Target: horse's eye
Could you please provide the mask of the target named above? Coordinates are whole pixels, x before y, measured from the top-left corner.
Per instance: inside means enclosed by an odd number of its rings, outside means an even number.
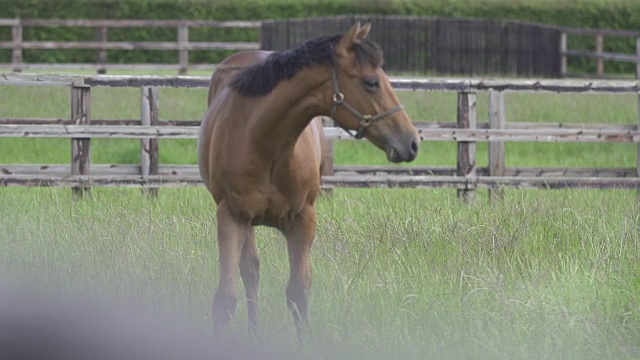
[[[380,84],[378,78],[374,77],[363,78],[363,83],[367,90],[374,91],[380,88]]]

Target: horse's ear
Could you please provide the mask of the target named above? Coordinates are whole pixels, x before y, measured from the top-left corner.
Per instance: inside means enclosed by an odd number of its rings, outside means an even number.
[[[357,34],[357,38],[359,42],[360,41],[368,36],[369,33],[371,29],[371,24],[372,23],[368,22],[363,26],[361,27],[359,33]]]
[[[344,55],[348,54],[352,50],[355,45],[360,44],[363,39],[366,38],[371,29],[371,23],[367,23],[363,26],[360,26],[360,22],[356,22],[343,36],[339,43],[336,46],[336,53]]]

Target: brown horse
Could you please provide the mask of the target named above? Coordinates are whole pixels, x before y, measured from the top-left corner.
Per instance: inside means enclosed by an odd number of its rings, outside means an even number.
[[[250,333],[256,334],[257,326],[257,294],[259,278],[259,258],[252,226],[265,225],[279,229],[286,237],[290,266],[290,276],[286,291],[287,302],[293,314],[298,335],[301,339],[308,328],[308,300],[311,283],[310,251],[316,233],[316,215],[315,202],[320,190],[321,176],[327,156],[327,146],[319,116],[331,116],[342,128],[356,131],[355,137],[364,137],[386,152],[391,162],[412,161],[418,153],[418,134],[395,94],[383,69],[382,53],[377,44],[366,38],[371,26],[355,24],[345,35],[325,36],[310,40],[291,50],[283,52],[250,51],[237,53],[224,61],[212,76],[208,99],[209,107],[200,129],[199,144],[199,169],[205,184],[217,204],[217,224],[220,268],[219,283],[213,302],[214,329],[219,334],[227,327],[235,310],[238,297],[236,283],[239,270],[246,292]]]

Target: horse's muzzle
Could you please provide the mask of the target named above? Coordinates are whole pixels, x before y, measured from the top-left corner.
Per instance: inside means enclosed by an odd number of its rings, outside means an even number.
[[[397,163],[404,161],[407,162],[411,162],[416,158],[419,151],[419,138],[414,138],[407,142],[400,144],[396,144],[389,146],[386,152],[387,154],[387,158],[390,162]]]

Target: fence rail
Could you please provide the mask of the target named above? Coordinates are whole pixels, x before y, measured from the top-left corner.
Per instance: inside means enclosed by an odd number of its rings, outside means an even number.
[[[595,77],[603,78],[606,77],[605,68],[605,60],[609,60],[621,62],[636,63],[635,72],[636,79],[640,79],[640,31],[615,30],[603,29],[592,29],[562,28],[560,42],[560,52],[561,56],[560,67],[560,76],[565,77],[569,76],[594,77],[594,74],[580,74],[568,72],[568,59],[572,57],[596,59],[596,72]],[[605,37],[610,38],[630,38],[635,39],[635,54],[605,52]],[[572,50],[568,48],[568,36],[592,36],[594,39],[594,51],[584,50]]]
[[[448,141],[471,142],[494,141],[525,142],[593,142],[616,143],[640,143],[640,134],[635,127],[610,129],[601,127],[597,129],[473,129],[441,129],[433,128],[421,129],[420,124],[416,124],[422,141]],[[47,138],[61,138],[80,139],[84,138],[153,139],[198,139],[198,127],[176,126],[106,125],[99,126],[91,125],[86,126],[76,125],[10,125],[0,126],[0,137]],[[352,137],[342,129],[334,127],[328,127],[324,129],[328,140],[348,140]]]
[[[234,51],[254,49],[283,50],[311,37],[345,30],[357,19],[373,21],[373,36],[385,51],[389,71],[453,75],[515,75],[529,77],[566,77],[571,76],[606,77],[605,61],[636,63],[636,77],[640,78],[640,31],[571,28],[503,20],[460,19],[401,16],[336,16],[334,17],[259,21],[159,20],[28,19],[0,19],[0,27],[11,27],[11,40],[0,41],[0,49],[11,50],[11,63],[1,64],[18,72],[25,69],[94,69],[103,74],[109,69],[161,69],[178,70],[181,75],[192,69],[212,69],[215,64],[209,60],[195,64],[190,59],[190,54],[197,50],[223,50]],[[95,61],[80,63],[34,63],[25,61],[25,50],[71,49],[96,51]],[[110,62],[108,54],[117,50],[177,51],[177,63],[137,64]],[[166,28],[175,30],[175,41],[113,41],[109,35],[121,28]],[[244,29],[256,32],[253,41],[240,42],[236,41],[193,41],[193,28],[222,29]],[[50,27],[87,28],[94,32],[91,40],[83,39],[29,40],[29,29]],[[618,53],[605,51],[605,38],[635,38],[635,53]],[[579,74],[569,72],[569,61],[575,59],[594,59],[596,64],[595,74]],[[571,46],[575,37],[593,37],[593,49],[577,49]]]
[[[259,29],[262,23],[258,21],[219,21],[197,20],[100,20],[78,19],[0,19],[0,26],[11,27],[12,41],[0,41],[0,49],[12,49],[11,64],[0,64],[0,66],[9,66],[18,73],[24,69],[95,69],[100,73],[106,73],[107,69],[163,69],[178,70],[180,74],[185,74],[189,69],[214,68],[212,63],[198,64],[190,63],[189,52],[195,50],[229,50],[233,51],[259,49],[260,42],[218,42],[214,41],[200,42],[189,41],[189,32],[190,28],[222,28]],[[95,63],[54,64],[32,63],[25,62],[23,50],[31,49],[74,49],[97,50]],[[77,27],[94,28],[96,32],[96,41],[29,41],[24,40],[25,27]],[[178,64],[126,64],[108,63],[108,50],[172,50],[178,52]],[[176,41],[169,42],[165,41],[108,41],[109,28],[151,28],[176,28]]]
[[[397,90],[457,92],[457,123],[416,123],[423,141],[455,141],[458,145],[457,165],[453,167],[332,166],[334,172],[323,176],[323,187],[454,187],[464,198],[473,197],[476,189],[498,190],[505,187],[526,188],[564,188],[571,187],[640,189],[640,155],[636,168],[508,168],[505,164],[505,142],[523,141],[550,142],[573,142],[640,143],[639,125],[575,124],[552,123],[538,124],[509,123],[506,118],[504,94],[508,92],[601,93],[640,94],[640,81],[532,80],[411,79],[394,78],[391,82]],[[0,118],[0,137],[41,137],[68,138],[72,143],[71,163],[67,165],[53,164],[0,164],[0,186],[68,186],[80,193],[93,186],[119,186],[152,188],[201,185],[196,165],[158,164],[159,140],[168,138],[194,139],[197,135],[198,120],[174,122],[160,121],[158,113],[158,94],[162,87],[200,88],[208,86],[209,78],[180,76],[82,76],[9,74],[0,74],[0,86],[15,86],[34,85],[67,87],[71,89],[72,107],[70,119],[54,119]],[[132,87],[141,89],[141,118],[128,120],[99,120],[90,118],[91,91],[92,87]],[[141,140],[140,164],[121,165],[91,164],[90,156],[91,138],[128,138]],[[489,122],[477,123],[476,105],[478,92],[489,92]],[[478,142],[489,142],[489,166],[477,167],[476,146]],[[328,127],[324,129],[329,139],[351,139],[341,128]]]

